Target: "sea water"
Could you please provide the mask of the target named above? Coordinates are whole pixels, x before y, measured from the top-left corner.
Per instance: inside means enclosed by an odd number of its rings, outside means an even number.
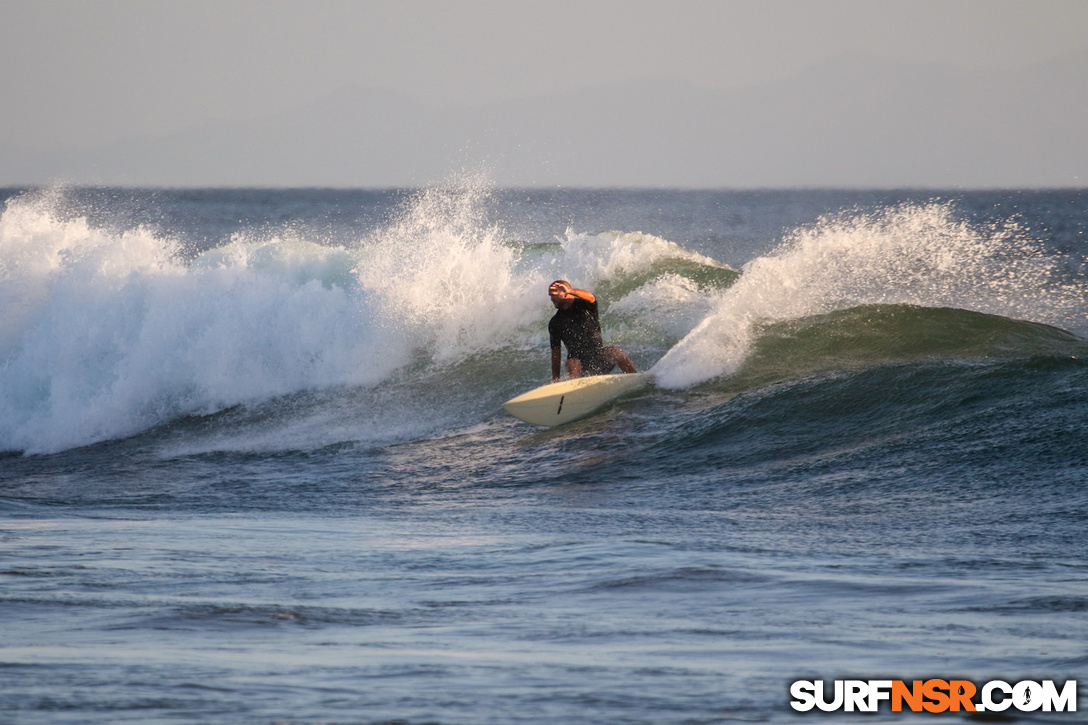
[[[961,723],[967,713],[802,715],[789,705],[794,680],[958,678],[974,682],[1088,679],[1088,339],[1088,194],[1081,190],[981,192],[506,190],[472,179],[424,190],[10,189],[0,199],[0,723],[681,723],[918,720]],[[501,402],[549,379],[547,284],[559,277],[599,294],[606,341],[620,345],[656,382],[583,422],[541,430],[504,415]],[[1023,721],[1080,722],[1080,713],[1004,712]]]

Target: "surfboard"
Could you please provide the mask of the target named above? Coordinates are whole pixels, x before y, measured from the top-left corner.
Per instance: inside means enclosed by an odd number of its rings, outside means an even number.
[[[535,388],[504,403],[503,408],[512,415],[526,422],[543,426],[555,426],[570,422],[589,415],[624,394],[636,390],[649,384],[653,376],[644,373],[590,376],[560,381]]]

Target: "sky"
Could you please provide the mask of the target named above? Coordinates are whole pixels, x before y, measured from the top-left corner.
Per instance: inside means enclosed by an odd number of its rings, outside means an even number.
[[[751,88],[783,81],[836,57],[853,54],[971,72],[1003,73],[1088,51],[1088,2],[1081,0],[587,0],[337,1],[329,0],[0,0],[0,154],[17,148],[23,175],[37,160],[59,155],[179,134],[198,127],[256,119],[304,107],[353,87],[395,92],[426,107],[514,104],[520,99],[620,83],[666,78],[708,91]],[[6,178],[0,156],[0,183],[39,182],[35,179]],[[400,183],[395,168],[385,170],[391,183]],[[1068,91],[1084,95],[1088,72],[1083,86]]]

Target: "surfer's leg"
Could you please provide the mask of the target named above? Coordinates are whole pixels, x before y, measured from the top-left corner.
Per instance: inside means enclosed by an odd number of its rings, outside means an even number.
[[[568,377],[572,379],[579,378],[583,375],[582,370],[581,360],[577,358],[572,358],[568,357],[566,364],[566,368],[568,373]]]
[[[628,356],[621,348],[614,346],[603,348],[603,354],[606,360],[614,365],[618,365],[624,373],[636,373],[637,369]]]

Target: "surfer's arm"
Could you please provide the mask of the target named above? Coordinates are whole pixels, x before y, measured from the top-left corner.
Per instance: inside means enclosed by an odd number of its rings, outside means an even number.
[[[560,380],[561,372],[561,366],[562,352],[561,348],[553,348],[551,350],[551,369],[553,382],[556,382]]]
[[[595,295],[590,291],[581,289],[571,288],[568,293],[570,295],[581,299],[591,304],[595,302]]]
[[[558,282],[560,283],[555,283],[564,291],[563,298],[575,297],[583,300],[589,303],[594,303],[596,298],[594,294],[587,290],[575,288],[566,283]]]

